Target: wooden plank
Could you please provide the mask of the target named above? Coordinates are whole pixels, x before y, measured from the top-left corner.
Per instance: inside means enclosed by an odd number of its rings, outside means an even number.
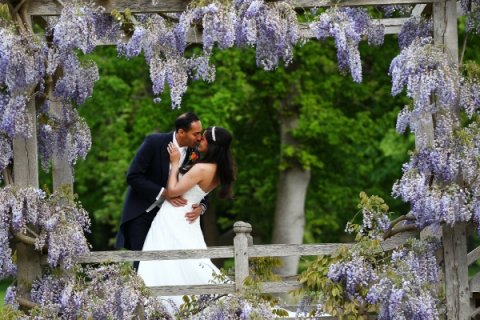
[[[151,251],[93,251],[86,255],[78,257],[77,262],[82,263],[123,262],[138,261],[164,260],[214,258],[230,258],[234,257],[234,246],[218,246],[205,249],[175,250]],[[248,256],[252,257],[297,255],[329,255],[336,251],[340,246],[351,246],[351,243],[343,244],[319,244],[287,245],[283,244],[269,245],[256,245],[248,247]],[[406,232],[387,239],[382,246],[383,250],[388,251],[402,244],[408,239],[416,236],[416,232]]]
[[[469,280],[469,284],[470,292],[474,293],[476,292],[480,292],[480,272],[478,272]]]
[[[478,247],[477,247],[473,250],[467,254],[467,261],[468,265],[470,265],[477,261],[479,258],[480,260],[480,246]]]
[[[276,256],[301,255],[305,256],[306,255],[330,255],[343,246],[349,247],[353,245],[350,243],[341,244],[335,243],[330,244],[305,244],[301,245],[289,244],[257,245],[249,247],[249,257]],[[416,236],[417,232],[405,232],[388,239],[382,244],[382,248],[385,252],[393,249],[404,243],[409,239]]]
[[[210,247],[207,249],[173,250],[155,251],[93,251],[86,255],[81,256],[76,260],[80,263],[91,263],[114,262],[143,261],[160,260],[192,259],[211,258],[230,258],[234,256],[234,251],[233,246],[224,246],[220,247]]]
[[[212,294],[235,294],[235,284],[218,284],[196,285],[162,286],[148,287],[154,295],[162,296],[183,295],[189,295]]]
[[[148,287],[156,295],[166,296],[171,295],[188,295],[211,294],[231,294],[235,293],[235,284],[231,283],[225,284],[216,284],[194,285],[165,286]],[[298,281],[280,281],[278,282],[266,282],[260,283],[259,287],[260,293],[278,293],[291,291],[303,287]]]
[[[456,223],[454,227],[443,226],[443,239],[445,266],[445,289],[447,312],[447,319],[468,319],[471,313],[470,302],[470,289],[468,279],[468,268],[466,258],[467,254],[466,233],[466,222]]]
[[[32,136],[29,138],[18,136],[13,139],[13,156],[14,160],[13,165],[13,171],[14,183],[19,186],[25,187],[28,186],[36,188],[39,188],[38,167],[38,150],[37,145],[36,124],[35,120],[37,116],[36,113],[35,98],[29,98],[31,99],[27,102],[26,111],[31,121]],[[28,96],[33,90],[26,92]]]
[[[301,285],[298,281],[280,281],[278,282],[264,282],[260,284],[260,291],[263,293],[279,293],[288,292],[302,287],[302,283]]]
[[[403,24],[410,18],[390,18],[388,19],[379,19],[373,20],[377,23],[383,24],[385,27],[385,34],[398,34],[400,31]],[[195,44],[202,43],[202,30],[195,28],[191,28],[187,31],[186,38],[186,42],[191,44]],[[299,23],[299,32],[301,37],[308,39],[312,38],[316,38],[314,33],[310,28],[308,23]],[[110,42],[97,42],[96,44],[97,46],[108,45],[116,45],[116,43]]]
[[[425,4],[417,4],[412,11],[412,16],[416,17],[420,17],[427,5]]]
[[[55,151],[52,157],[52,178],[53,190],[56,191],[60,190],[62,188],[66,188],[73,193],[73,170],[68,161],[63,157],[55,149]],[[50,111],[56,118],[63,119],[63,107],[61,101],[56,99],[53,93],[53,85],[49,87],[48,95],[50,106]]]
[[[151,0],[139,0],[135,1],[117,0],[106,1],[96,0],[96,3],[105,7],[107,12],[111,12],[112,8],[121,11],[128,9],[133,13],[171,12],[179,12],[184,11],[189,1],[179,0],[163,0],[154,6]],[[292,0],[291,4],[296,7],[302,8],[340,6],[357,6],[380,5],[409,4],[422,4],[438,2],[442,0],[358,0],[333,1],[327,0]],[[59,15],[63,7],[58,1],[50,0],[37,0],[31,2],[28,9],[29,15],[40,16],[46,16]]]

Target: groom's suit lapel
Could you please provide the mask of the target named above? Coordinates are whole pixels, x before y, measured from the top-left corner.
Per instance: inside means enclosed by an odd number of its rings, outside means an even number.
[[[168,144],[173,141],[173,132],[168,133],[168,134],[167,138],[163,140],[163,141],[159,147],[161,149],[159,153],[161,157],[159,160],[159,164],[161,165],[162,174],[165,178],[165,185],[168,178],[168,177],[170,169],[170,162],[169,155],[167,149]]]

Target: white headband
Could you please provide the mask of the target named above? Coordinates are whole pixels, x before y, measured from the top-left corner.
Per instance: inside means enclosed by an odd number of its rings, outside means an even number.
[[[212,128],[212,138],[215,143],[216,141],[215,130],[215,126],[213,127]]]

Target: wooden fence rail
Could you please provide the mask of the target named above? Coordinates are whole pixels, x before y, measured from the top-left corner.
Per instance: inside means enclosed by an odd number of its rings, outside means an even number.
[[[221,284],[192,285],[149,287],[155,295],[230,294],[242,290],[244,280],[249,276],[249,258],[263,257],[332,255],[341,246],[351,246],[352,244],[331,243],[327,244],[304,244],[300,245],[292,244],[253,245],[252,239],[250,235],[252,228],[250,224],[239,221],[234,224],[234,246],[210,247],[206,249],[150,251],[102,251],[92,252],[77,259],[79,263],[123,262],[136,261],[165,260],[213,258],[234,258],[235,281],[231,283]],[[301,286],[297,280],[290,279],[274,282],[261,282],[261,292],[266,293],[278,293],[287,292]],[[409,238],[416,235],[412,232],[400,234],[385,241],[381,246],[384,251],[392,250],[402,244]]]

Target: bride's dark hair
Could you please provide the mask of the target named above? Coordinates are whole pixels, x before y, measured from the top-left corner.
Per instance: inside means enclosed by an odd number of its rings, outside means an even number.
[[[235,180],[235,174],[234,161],[230,150],[230,146],[232,141],[232,136],[226,129],[219,127],[208,127],[205,132],[205,137],[208,143],[207,151],[199,161],[205,163],[217,163],[217,175],[220,181],[221,187],[219,195],[222,198],[232,198],[232,185]]]

